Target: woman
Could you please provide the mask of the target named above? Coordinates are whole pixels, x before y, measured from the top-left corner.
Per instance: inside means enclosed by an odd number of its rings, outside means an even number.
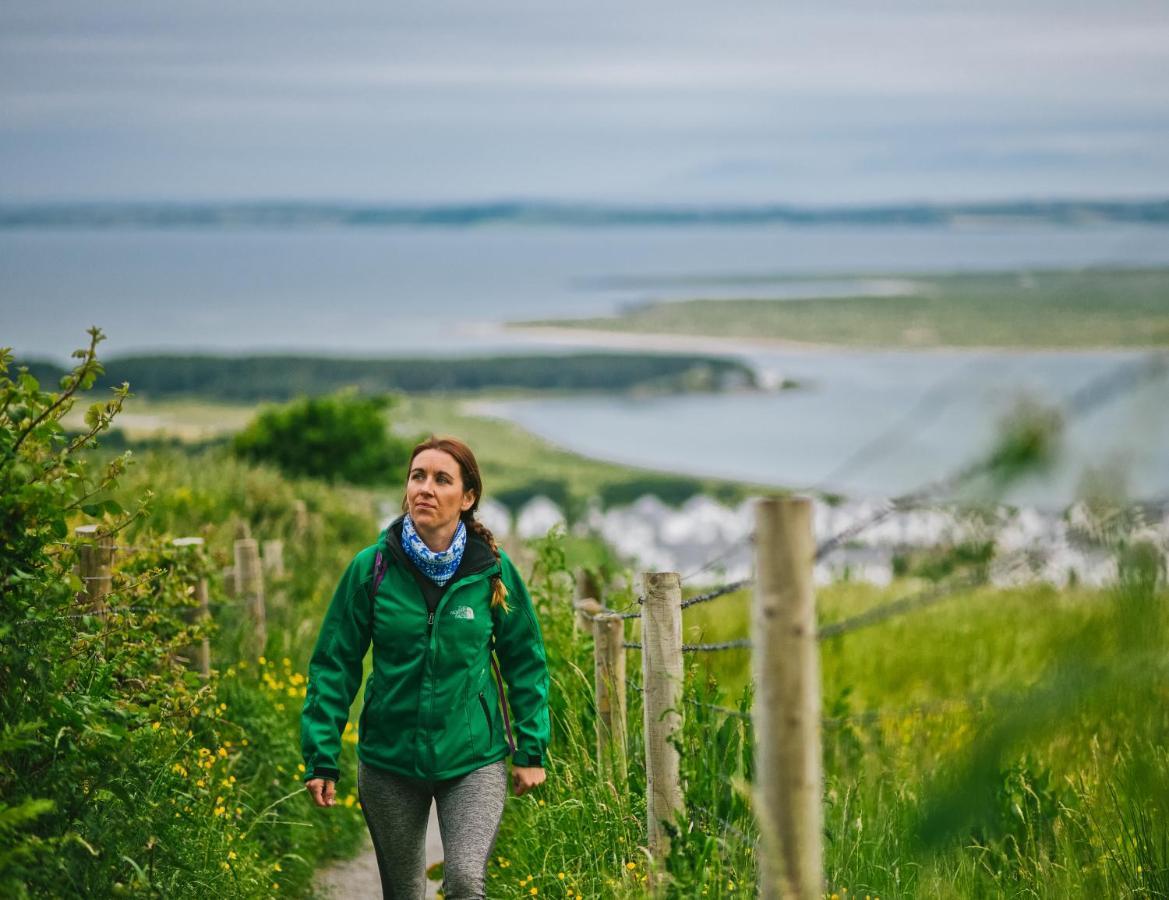
[[[497,834],[507,789],[506,757],[511,753],[513,791],[519,796],[545,781],[544,760],[549,737],[548,678],[542,634],[526,587],[515,567],[474,514],[482,497],[482,479],[472,450],[457,439],[432,437],[413,448],[401,516],[385,529],[377,543],[359,552],[343,574],[324,620],[311,661],[301,728],[307,787],[318,807],[334,805],[341,735],[362,676],[362,660],[372,640],[373,663],[359,724],[357,791],[375,849],[385,898],[419,899],[425,891],[425,836],[432,797],[436,803],[444,851],[444,896],[449,900],[483,897],[487,862]],[[512,717],[502,691],[507,681]]]

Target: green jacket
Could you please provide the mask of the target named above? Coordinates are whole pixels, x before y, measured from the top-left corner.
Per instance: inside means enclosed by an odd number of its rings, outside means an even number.
[[[341,737],[363,675],[363,658],[372,642],[374,658],[358,727],[357,757],[368,766],[412,777],[437,780],[457,777],[508,756],[513,736],[506,710],[509,699],[514,721],[514,764],[543,766],[550,733],[548,702],[549,679],[542,636],[527,588],[515,566],[501,550],[498,562],[481,539],[470,534],[462,565],[431,612],[419,573],[398,545],[400,519],[384,530],[378,542],[360,551],[344,571],[324,619],[309,667],[308,685],[301,718],[301,741],[307,779],[317,777],[338,780]],[[499,572],[508,591],[509,613],[490,606],[491,576]],[[370,596],[379,549],[389,563],[375,597]],[[493,649],[507,687],[507,699],[491,675]],[[431,603],[437,595],[430,584]]]

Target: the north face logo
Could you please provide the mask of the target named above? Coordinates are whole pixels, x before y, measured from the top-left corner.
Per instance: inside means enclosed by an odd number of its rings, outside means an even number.
[[[474,611],[470,607],[464,606],[459,606],[451,609],[449,613],[451,617],[469,620],[473,620],[475,617]]]

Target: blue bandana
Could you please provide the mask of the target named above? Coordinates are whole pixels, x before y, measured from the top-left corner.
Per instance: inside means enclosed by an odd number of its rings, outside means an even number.
[[[450,545],[446,550],[437,553],[431,550],[417,533],[408,513],[403,520],[401,534],[401,547],[406,554],[419,570],[438,585],[443,586],[452,578],[459,566],[466,546],[467,534],[464,522],[460,520]]]

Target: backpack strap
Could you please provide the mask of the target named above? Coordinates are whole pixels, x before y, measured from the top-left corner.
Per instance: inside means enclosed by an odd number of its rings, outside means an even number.
[[[504,690],[503,681],[495,654],[491,652],[490,656],[499,696],[499,704],[502,711],[509,748],[509,752],[514,754],[516,750],[516,746],[513,738],[507,701],[504,694]]]
[[[380,548],[377,552],[374,563],[372,586],[368,594],[368,598],[372,604],[382,581],[388,569],[388,560]]]

